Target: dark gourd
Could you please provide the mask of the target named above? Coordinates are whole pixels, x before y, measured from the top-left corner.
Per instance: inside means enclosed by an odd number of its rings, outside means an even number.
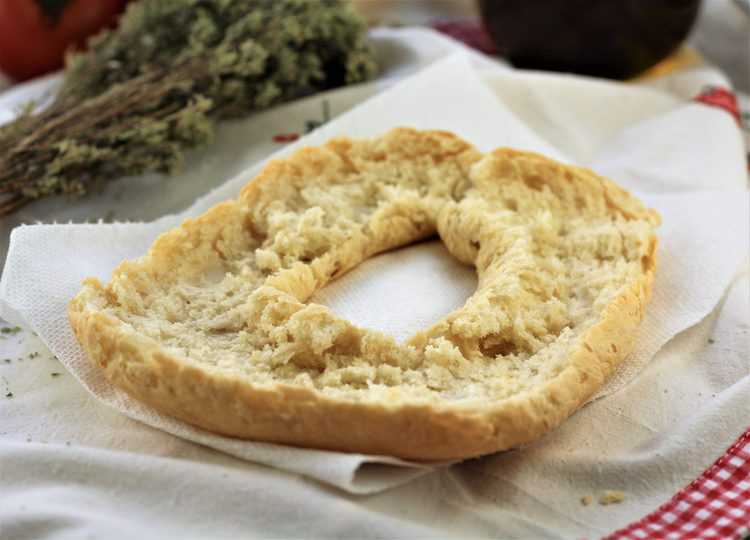
[[[518,67],[578,73],[608,78],[623,79],[634,76],[656,64],[674,51],[686,37],[696,18],[701,0],[478,0],[485,26],[502,54]]]

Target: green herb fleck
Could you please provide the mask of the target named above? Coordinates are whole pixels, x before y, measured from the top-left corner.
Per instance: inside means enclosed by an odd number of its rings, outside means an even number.
[[[54,379],[54,377],[58,377],[62,374],[58,372],[52,372],[51,375]]]
[[[14,327],[4,327],[0,329],[0,333],[5,334],[10,334],[12,335],[17,333],[21,331],[22,330],[20,327],[16,326]]]
[[[715,342],[716,341],[712,338],[709,338],[708,341],[709,344],[714,344]]]
[[[14,396],[14,394],[12,392],[8,391],[5,395],[6,398],[13,398]]]

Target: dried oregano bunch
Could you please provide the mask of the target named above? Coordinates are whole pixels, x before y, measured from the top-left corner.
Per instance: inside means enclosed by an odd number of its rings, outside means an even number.
[[[31,107],[13,122],[0,127],[0,193],[5,194],[0,204],[0,214],[6,214],[35,198],[58,193],[84,194],[92,184],[117,177],[151,171],[172,172],[180,165],[184,149],[209,141],[215,119],[234,117],[324,89],[368,79],[376,72],[373,56],[365,43],[365,25],[346,0],[143,0],[130,6],[117,29],[94,37],[87,52],[69,57],[62,85],[51,105],[36,113]]]

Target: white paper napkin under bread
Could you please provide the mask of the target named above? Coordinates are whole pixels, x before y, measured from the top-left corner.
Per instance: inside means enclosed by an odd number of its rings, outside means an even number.
[[[700,321],[717,305],[746,258],[748,242],[748,203],[741,161],[733,151],[731,116],[653,90],[509,71],[481,78],[465,57],[454,55],[393,86],[278,153],[285,154],[300,146],[320,144],[332,136],[371,137],[397,126],[446,129],[455,132],[484,150],[506,145],[536,151],[566,161],[592,165],[625,186],[639,190],[638,195],[662,214],[664,221],[659,233],[658,271],[652,300],[635,351],[597,397],[616,391],[632,380],[661,346],[677,333]],[[32,328],[78,380],[98,399],[128,416],[178,436],[245,459],[300,473],[354,493],[369,493],[392,487],[427,472],[431,468],[390,458],[303,449],[244,441],[214,435],[160,414],[111,387],[83,355],[66,321],[66,305],[87,275],[107,281],[111,270],[123,259],[141,256],[159,233],[235,194],[259,170],[260,164],[225,183],[178,216],[168,216],[148,224],[46,225],[23,226],[14,230],[0,288],[1,314],[5,319]],[[374,258],[319,292],[315,299],[356,324],[385,331],[402,340],[462,304],[476,286],[472,270],[453,261],[439,242],[429,242]],[[572,100],[571,91],[583,92],[592,84],[595,105],[610,104],[608,111],[589,111],[580,95],[581,111],[538,112],[535,107],[553,108]],[[606,128],[595,137],[583,127],[605,113],[610,114]],[[684,192],[684,186],[722,187],[721,191]],[[705,144],[714,136],[726,142],[720,147]]]

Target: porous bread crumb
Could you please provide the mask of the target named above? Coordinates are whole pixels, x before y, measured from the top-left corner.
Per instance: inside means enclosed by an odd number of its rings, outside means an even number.
[[[602,492],[599,498],[599,504],[602,505],[618,504],[625,500],[625,493],[621,491],[617,490],[606,490]]]
[[[623,313],[621,323],[640,320],[654,264],[656,214],[610,182],[584,169],[566,167],[534,154],[502,149],[484,155],[451,134],[400,129],[374,140],[337,139],[320,148],[307,148],[282,161],[271,162],[237,199],[223,203],[161,236],[144,258],[121,264],[106,287],[91,279],[71,306],[71,318],[100,314],[130,338],[159,348],[160,354],[196,365],[215,378],[218,374],[266,388],[281,384],[303,388],[340,403],[440,407],[501,403],[541,387],[564,372],[576,347],[600,360],[579,374],[582,387],[603,379],[631,345],[633,328],[624,325],[622,337],[610,332],[586,338],[608,309]],[[454,257],[477,268],[478,288],[465,305],[402,344],[379,332],[357,327],[309,299],[316,291],[374,254],[437,235]],[[534,405],[541,411],[567,410],[585,396],[548,395],[549,403]],[[149,363],[129,364],[117,380],[134,394],[140,392],[130,383]],[[163,376],[148,375],[149,389],[164,397],[177,392]],[[81,341],[94,357],[104,354],[96,336],[81,335],[89,330],[74,322]],[[632,289],[636,297],[632,306],[616,299]]]

